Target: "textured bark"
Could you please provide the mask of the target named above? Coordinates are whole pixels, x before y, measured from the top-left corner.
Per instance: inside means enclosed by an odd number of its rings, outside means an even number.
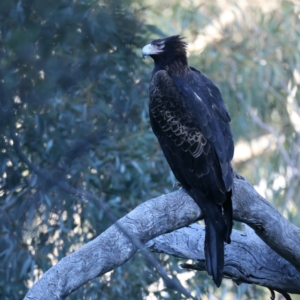
[[[232,241],[231,244],[225,244],[225,260],[224,273],[225,277],[231,279],[238,284],[243,283],[247,283],[256,284],[267,287],[273,290],[282,291],[289,293],[293,293],[300,294],[300,272],[293,266],[275,252],[260,239],[251,228],[245,225],[246,231],[241,231],[233,230],[231,237]],[[146,244],[147,248],[154,252],[164,253],[186,259],[192,259],[197,261],[194,265],[182,264],[183,267],[202,271],[206,270],[205,264],[204,245],[204,241],[205,227],[195,224],[193,224],[188,227],[183,228],[167,234],[162,235],[150,241]]]
[[[116,223],[99,236],[78,250],[63,259],[45,273],[42,277],[28,292],[24,299],[63,299],[85,283],[123,264],[135,254],[138,249],[131,243],[126,235]],[[235,190],[233,202],[234,214],[234,219],[246,223],[253,228],[256,232],[274,251],[287,260],[296,268],[300,268],[300,229],[289,222],[269,203],[259,195],[247,181],[240,177],[235,179],[234,184]],[[145,243],[156,237],[194,223],[201,217],[201,211],[192,199],[182,189],[177,191],[148,201],[140,205],[127,215],[117,222],[131,236],[136,240]],[[260,270],[261,253],[268,253],[265,247],[254,255],[250,248],[248,255],[253,269]],[[286,274],[287,279],[292,266],[287,263],[282,269],[271,268],[274,269],[272,277],[267,279],[271,282],[275,282],[274,274]],[[242,274],[249,274],[240,262],[240,267],[236,269]],[[240,258],[235,256],[229,257],[226,251],[226,260],[240,261]],[[250,276],[247,282],[260,284]],[[299,285],[295,284],[295,293],[299,293]],[[238,243],[242,248],[244,242],[242,238]],[[201,239],[196,235],[194,243]],[[242,237],[245,233],[239,233]],[[285,286],[285,280],[281,286]],[[286,288],[290,287],[287,283]],[[298,275],[298,273],[290,273]]]
[[[242,180],[235,180],[234,189],[235,187],[234,194],[233,209],[234,219],[245,223],[254,229],[257,235],[278,254],[283,257],[293,265],[300,271],[300,229],[291,223],[280,214],[269,202],[256,192],[256,191],[249,182],[244,179]]]

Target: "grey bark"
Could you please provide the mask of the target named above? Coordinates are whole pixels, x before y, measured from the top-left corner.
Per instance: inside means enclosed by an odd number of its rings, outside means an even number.
[[[45,273],[42,277],[28,292],[24,299],[63,299],[75,290],[87,282],[112,270],[123,264],[135,254],[138,249],[132,244],[118,225],[119,224],[135,239],[141,243],[145,243],[163,234],[168,233],[191,224],[198,220],[201,216],[201,211],[192,199],[182,189],[175,192],[152,199],[140,205],[92,241],[60,261]],[[231,256],[233,252],[226,252],[226,262],[232,260],[238,266],[235,271],[241,274],[239,278],[242,282],[242,275],[246,276],[247,282],[272,287],[278,283],[280,276],[285,274],[286,278],[296,277],[292,284],[288,284],[289,280],[281,279],[285,291],[300,294],[299,270],[300,266],[300,229],[295,226],[285,219],[272,205],[259,195],[247,181],[240,177],[234,179],[234,196],[233,201],[234,219],[245,223],[252,227],[259,236],[271,249],[263,247],[257,243],[259,251],[253,252],[247,245],[242,237],[244,233],[239,233],[241,238],[236,240],[237,246],[247,249],[249,260],[240,260],[239,257]],[[248,267],[259,271],[252,273],[256,276],[261,268],[271,269],[276,276],[259,281],[260,277],[252,277]],[[273,253],[276,260],[282,260],[279,269],[269,266],[267,261],[260,257],[268,257],[268,253]],[[237,273],[226,271],[226,275],[234,279]],[[200,236],[194,235],[193,244],[200,240]],[[226,251],[235,246],[234,242],[232,246],[226,247]],[[193,250],[189,246],[190,256]],[[189,251],[185,256],[189,257]],[[267,255],[262,256],[262,252]]]
[[[260,239],[251,228],[245,225],[245,231],[233,230],[231,237],[232,241],[231,244],[225,244],[225,257],[224,276],[233,280],[236,284],[245,283],[256,284],[267,287],[273,290],[282,291],[299,294],[300,292],[300,274],[296,268],[275,252]],[[195,264],[182,264],[182,267],[202,271],[206,271],[204,249],[204,243],[205,227],[197,224],[193,224],[188,227],[183,228],[167,234],[162,235],[146,243],[146,247],[154,252],[165,253],[182,258],[195,260]]]

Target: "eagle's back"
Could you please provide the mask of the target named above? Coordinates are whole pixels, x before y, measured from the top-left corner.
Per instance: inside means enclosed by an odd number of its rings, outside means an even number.
[[[222,99],[218,94],[219,92],[213,89],[214,85],[207,84],[206,80],[200,72],[191,69],[184,77],[172,77],[165,71],[159,71],[153,76],[150,87],[150,102],[149,109],[151,124],[154,132],[158,139],[162,149],[177,180],[186,188],[197,188],[204,194],[209,195],[214,202],[221,204],[226,200],[228,191],[232,188],[233,177],[230,163],[233,153],[233,142],[229,125],[230,117],[226,110]]]

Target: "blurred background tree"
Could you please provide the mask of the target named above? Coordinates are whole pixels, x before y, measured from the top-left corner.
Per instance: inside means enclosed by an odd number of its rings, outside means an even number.
[[[189,62],[212,79],[219,87],[233,120],[232,125],[236,146],[234,169],[245,177],[294,224],[299,226],[300,220],[298,209],[300,199],[299,182],[300,110],[297,89],[300,82],[300,4],[296,1],[232,1],[218,0],[213,2],[188,0],[162,2],[157,0],[131,1],[56,0],[50,1],[28,0],[1,0],[0,5],[0,154],[0,299],[21,299],[36,280],[57,261],[94,238],[111,225],[111,221],[94,204],[62,192],[50,182],[39,177],[22,161],[16,151],[11,137],[16,133],[22,149],[30,160],[46,173],[75,187],[86,189],[104,200],[116,218],[120,218],[141,202],[172,190],[174,180],[150,128],[148,117],[148,92],[152,63],[150,59],[145,62],[141,60],[141,48],[152,39],[181,33],[189,44]],[[155,270],[140,255],[136,255],[131,261],[103,277],[88,284],[71,295],[68,299],[180,299],[174,291],[165,291]],[[192,293],[207,299],[253,299],[264,299],[270,294],[265,289],[246,285],[237,286],[226,279],[218,290],[204,273],[186,272],[178,267],[178,260],[159,254],[159,259],[170,273],[177,275]]]

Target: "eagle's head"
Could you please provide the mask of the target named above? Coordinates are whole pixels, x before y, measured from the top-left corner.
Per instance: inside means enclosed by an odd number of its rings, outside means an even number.
[[[151,56],[154,60],[158,56],[162,57],[168,55],[176,56],[177,55],[182,55],[186,56],[186,49],[187,45],[183,40],[183,38],[178,35],[173,36],[162,39],[158,39],[154,40],[150,43],[143,47],[142,52],[143,59],[146,56]]]
[[[146,56],[150,56],[154,60],[155,64],[155,69],[154,67],[153,73],[159,70],[166,70],[173,74],[177,74],[181,73],[186,70],[188,65],[187,60],[186,49],[187,45],[179,35],[175,35],[167,38],[154,40],[150,43],[143,47],[142,54],[143,58]]]

